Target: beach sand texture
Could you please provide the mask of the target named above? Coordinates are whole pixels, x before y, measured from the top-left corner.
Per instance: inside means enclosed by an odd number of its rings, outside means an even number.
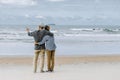
[[[119,77],[120,71],[120,56],[82,56],[84,57],[78,56],[73,56],[75,57],[69,56],[57,56],[56,58],[56,62],[55,71],[51,73],[51,72],[40,73],[38,68],[38,70],[37,73],[33,73],[32,69],[32,57],[22,56],[18,57],[18,56],[11,57],[4,56],[0,57],[0,80],[120,80],[120,75]],[[46,66],[45,69],[46,71]]]

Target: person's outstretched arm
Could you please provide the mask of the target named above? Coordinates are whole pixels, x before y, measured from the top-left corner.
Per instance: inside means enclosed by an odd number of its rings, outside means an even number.
[[[39,45],[44,44],[49,38],[49,36],[44,36],[46,37],[43,37],[42,41],[38,42]]]
[[[26,28],[26,30],[28,34],[28,36],[34,36],[35,32],[30,32],[29,28]]]

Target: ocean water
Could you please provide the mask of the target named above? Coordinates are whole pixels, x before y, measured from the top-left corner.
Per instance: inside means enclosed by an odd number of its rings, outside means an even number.
[[[120,53],[120,26],[104,25],[67,25],[51,25],[51,32],[53,32],[55,36],[55,40],[57,47],[56,51],[56,55],[119,55]],[[29,27],[31,31],[33,31],[37,29],[37,25],[0,25],[0,55],[33,55],[34,53],[34,42],[33,38],[28,36],[25,30],[27,26],[28,27]]]

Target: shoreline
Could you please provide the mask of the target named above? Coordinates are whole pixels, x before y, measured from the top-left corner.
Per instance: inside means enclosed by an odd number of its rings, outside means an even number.
[[[95,56],[77,56],[73,55],[75,56],[57,56],[55,57],[55,61],[56,65],[69,64],[85,63],[98,62],[111,62],[109,63],[114,62],[119,62],[120,60],[120,55],[101,55],[97,56],[99,55]],[[5,56],[0,56],[0,64],[8,64],[6,65],[11,64],[24,65],[22,64],[27,65],[32,65],[33,60],[33,56],[24,56],[26,55],[22,56],[24,55],[18,56],[12,56],[14,55],[10,56],[7,56],[3,55]],[[45,59],[46,61],[46,56]]]

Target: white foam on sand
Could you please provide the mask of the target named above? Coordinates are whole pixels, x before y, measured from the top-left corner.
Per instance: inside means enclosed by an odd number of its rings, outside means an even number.
[[[20,66],[16,65],[18,66],[13,65],[9,66],[11,65],[0,65],[0,80],[120,80],[119,73],[120,75],[120,63],[82,63],[80,64],[63,65],[60,65],[55,67],[55,71],[51,73],[50,72],[40,73],[39,72],[35,73],[32,72],[32,66],[27,65],[26,67],[26,65]]]

